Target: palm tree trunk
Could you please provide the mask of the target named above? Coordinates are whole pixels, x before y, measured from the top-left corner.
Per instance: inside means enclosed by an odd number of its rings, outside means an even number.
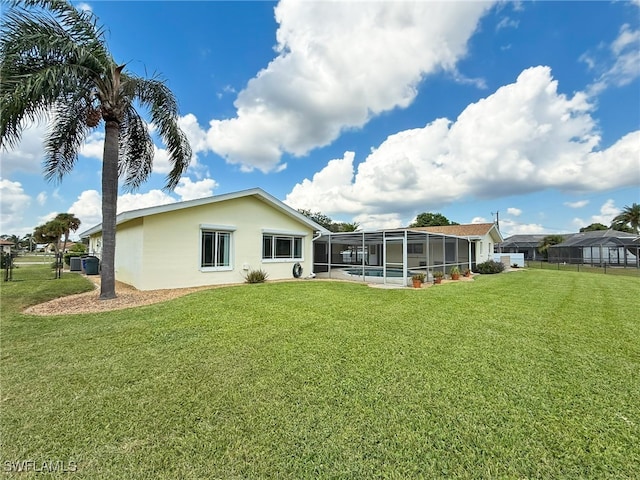
[[[115,121],[107,121],[105,127],[105,135],[102,172],[102,253],[101,288],[100,299],[103,300],[115,298],[115,244],[116,222],[118,187],[118,163],[119,141],[119,124]]]

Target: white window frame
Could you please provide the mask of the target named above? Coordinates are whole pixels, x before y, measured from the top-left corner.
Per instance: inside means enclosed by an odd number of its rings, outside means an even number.
[[[261,252],[262,262],[267,263],[286,263],[304,261],[305,238],[308,234],[305,232],[297,232],[277,230],[262,230],[262,234],[260,248]],[[287,238],[291,239],[291,256],[287,257],[276,257],[276,238]],[[271,237],[271,256],[265,257],[264,246],[265,237]],[[300,240],[300,248],[301,252],[299,257],[295,257],[295,241],[299,238]]]
[[[199,254],[198,258],[199,270],[203,272],[233,271],[234,245],[234,233],[236,229],[236,226],[205,224],[200,224],[199,233]],[[214,233],[216,234],[214,238],[218,238],[218,234],[229,234],[229,265],[215,266],[203,266],[203,235],[206,233]],[[214,252],[214,258],[218,257]]]

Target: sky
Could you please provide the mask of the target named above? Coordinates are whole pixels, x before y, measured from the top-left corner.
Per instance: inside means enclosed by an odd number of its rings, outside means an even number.
[[[259,187],[294,208],[319,212],[341,222],[357,222],[364,230],[407,226],[422,212],[438,212],[458,223],[492,222],[498,218],[502,235],[574,232],[596,221],[607,225],[626,206],[640,202],[640,1],[586,2],[395,2],[389,1],[307,2],[283,0],[279,2],[155,1],[92,1],[73,4],[96,15],[114,59],[131,72],[149,77],[159,73],[178,99],[181,125],[195,152],[190,167],[173,192],[162,191],[168,169],[167,154],[158,140],[152,175],[137,191],[120,190],[118,212]],[[23,236],[63,211],[73,213],[82,221],[79,233],[101,222],[100,176],[104,126],[101,122],[82,149],[74,170],[59,183],[47,183],[42,174],[44,124],[28,125],[17,148],[0,152],[1,233]]]

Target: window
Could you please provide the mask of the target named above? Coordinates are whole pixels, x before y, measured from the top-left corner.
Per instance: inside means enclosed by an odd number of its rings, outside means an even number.
[[[229,269],[231,266],[231,232],[222,231],[201,230],[201,268],[212,269]]]
[[[410,254],[423,254],[423,244],[421,243],[408,243],[407,246],[407,253]]]
[[[272,234],[263,234],[263,259],[286,260],[298,260],[302,259],[303,251],[303,239],[299,236],[295,236]]]

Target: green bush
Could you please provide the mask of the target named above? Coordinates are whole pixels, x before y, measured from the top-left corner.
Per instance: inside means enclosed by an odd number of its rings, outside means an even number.
[[[503,272],[505,267],[503,263],[499,262],[496,262],[492,260],[487,261],[476,265],[475,272],[482,274],[495,274]]]
[[[260,269],[258,270],[250,270],[245,277],[246,283],[264,283],[269,275],[264,271]]]
[[[75,244],[70,250],[70,251],[64,254],[64,261],[65,265],[70,266],[70,258],[73,257],[79,257],[86,253],[86,249],[84,245],[82,244]]]

